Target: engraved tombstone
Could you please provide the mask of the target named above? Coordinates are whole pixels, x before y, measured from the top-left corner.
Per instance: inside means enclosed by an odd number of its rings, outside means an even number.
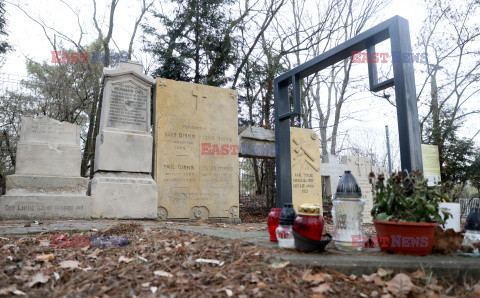
[[[93,201],[92,208],[92,216],[96,218],[156,218],[157,192],[156,184],[151,176],[152,165],[153,139],[151,135],[150,118],[151,88],[155,81],[143,73],[143,66],[137,62],[131,62],[120,63],[118,69],[104,69],[102,80],[104,87],[103,105],[102,107],[99,133],[96,138],[95,159],[95,174],[90,183],[90,192]]]
[[[6,195],[0,198],[0,217],[7,219],[20,218],[24,219],[73,218],[89,218],[91,210],[91,198],[86,196],[88,179],[80,177],[81,152],[80,143],[80,127],[74,124],[56,121],[45,116],[39,116],[35,118],[22,117],[20,139],[17,145],[16,166],[14,175],[7,176],[6,185]]]
[[[294,208],[298,211],[299,206],[306,203],[320,204],[321,214],[323,214],[322,196],[321,175],[320,166],[321,162],[318,136],[313,130],[293,127],[291,127],[291,157],[292,179],[292,201]]]
[[[156,98],[155,172],[155,178],[160,189],[158,196],[158,216],[163,219],[198,219],[203,218],[216,219],[235,222],[239,221],[238,160],[239,147],[238,142],[238,129],[237,92],[233,90],[164,79],[157,79]]]

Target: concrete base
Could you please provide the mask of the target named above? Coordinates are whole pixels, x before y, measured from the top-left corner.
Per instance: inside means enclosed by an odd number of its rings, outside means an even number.
[[[40,195],[46,194],[61,195],[67,194],[86,195],[88,184],[88,179],[81,177],[67,177],[45,176],[35,176],[14,174],[16,175],[10,175],[6,177],[6,191],[8,195],[20,195],[22,196],[31,194]]]
[[[151,174],[134,173],[96,172],[90,183],[89,188],[89,192],[92,198],[92,218],[140,219],[155,219],[157,216],[158,193],[156,184],[150,175]]]
[[[95,167],[95,171],[137,172],[146,173],[150,173],[152,170],[152,151],[153,137],[149,134],[132,133],[108,131],[101,131],[96,142]]]
[[[91,217],[91,198],[85,195],[35,195],[12,195],[8,194],[0,198],[0,219],[31,219],[35,220],[42,219],[85,219]]]

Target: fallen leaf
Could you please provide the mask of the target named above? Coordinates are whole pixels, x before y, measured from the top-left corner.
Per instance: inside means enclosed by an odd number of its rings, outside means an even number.
[[[286,267],[291,262],[287,261],[283,261],[285,262],[278,262],[270,264],[269,267],[272,268],[277,269]]]
[[[320,282],[320,283],[325,281],[324,274],[322,273],[318,273],[313,275],[309,273],[311,272],[307,272],[302,276],[302,280],[309,282]]]
[[[50,277],[43,274],[44,273],[39,272],[34,275],[33,276],[31,280],[28,284],[29,287],[32,287],[38,283],[47,283],[50,278]]]
[[[74,269],[78,268],[79,264],[79,262],[75,260],[65,260],[67,261],[63,261],[59,264],[61,268],[66,269]]]
[[[21,296],[20,295],[26,296],[26,292],[25,294],[23,291],[16,289],[15,290],[11,292],[15,295]]]
[[[377,272],[377,274],[379,277],[383,277],[393,273],[393,270],[385,270],[381,268],[379,268]]]
[[[123,256],[120,256],[118,260],[118,263],[121,263],[124,262],[126,263],[131,259]]]
[[[42,262],[50,260],[53,260],[55,258],[53,254],[45,254],[43,255],[37,256],[35,260],[38,261]]]
[[[203,259],[199,258],[201,259],[196,259],[195,262],[200,263],[205,263],[216,264],[220,266],[223,266],[224,265],[224,261],[220,261],[211,259]]]
[[[323,294],[331,291],[331,284],[329,283],[324,283],[310,289],[315,293],[319,294]]]
[[[42,247],[49,247],[51,244],[50,240],[40,240],[39,246]]]
[[[356,280],[357,278],[357,276],[353,274],[348,277],[352,280]]]
[[[52,273],[54,274],[55,280],[59,280],[60,279],[60,275],[56,272]]]
[[[374,281],[375,285],[379,286],[383,286],[384,285],[384,281],[379,277],[378,276],[373,278],[373,283]]]
[[[473,289],[472,294],[478,297],[479,295],[480,297],[480,282],[476,284],[473,287]]]
[[[159,287],[155,287],[154,286],[150,287],[151,292],[154,294],[157,292],[158,288]]]
[[[411,274],[411,275],[413,278],[422,279],[426,277],[426,275],[424,271],[420,269],[418,269],[418,270]]]
[[[407,274],[400,273],[395,275],[395,276],[391,281],[386,283],[387,287],[386,290],[387,290],[396,296],[401,296],[409,294],[413,289],[416,289],[416,286],[412,283],[410,278]]]
[[[373,282],[374,277],[378,276],[376,275],[378,274],[374,273],[370,275],[362,275],[362,277],[365,281],[369,282]]]
[[[261,290],[266,289],[267,287],[267,285],[265,283],[261,282],[260,281],[257,285],[257,288]]]
[[[154,275],[159,276],[170,278],[174,277],[172,276],[174,275],[170,273],[162,270],[158,270],[154,272]]]

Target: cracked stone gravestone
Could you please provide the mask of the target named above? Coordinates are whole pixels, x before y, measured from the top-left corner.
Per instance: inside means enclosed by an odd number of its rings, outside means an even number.
[[[238,129],[237,92],[233,90],[164,79],[157,79],[156,104],[155,164],[154,168],[156,181],[161,190],[158,195],[158,216],[163,219],[195,219],[206,218],[235,222],[239,222],[239,208],[238,155],[239,151],[238,138]]]
[[[291,127],[291,135],[290,139],[291,143],[291,157],[292,179],[292,201],[294,208],[298,211],[299,206],[306,203],[319,204],[323,215],[321,177],[320,166],[321,162],[319,146],[319,140],[318,136],[313,130],[294,127]]]
[[[151,117],[150,113],[151,93],[151,86],[155,83],[154,79],[144,74],[142,64],[130,62],[120,63],[117,69],[104,69],[102,80],[104,84],[104,92],[99,133],[96,138],[95,159],[95,173],[90,183],[89,190],[92,197],[92,217],[99,218],[118,218],[122,219],[137,218],[157,218],[156,210],[158,193],[156,182],[151,178],[152,163],[153,139],[151,135]]]
[[[86,195],[88,179],[80,176],[81,155],[80,140],[80,127],[74,124],[56,121],[45,116],[38,116],[34,118],[22,117],[20,139],[17,145],[16,163],[15,174],[7,176],[6,183],[6,195],[0,198],[0,217],[6,219],[46,219],[69,218],[90,218],[91,208],[91,198]]]

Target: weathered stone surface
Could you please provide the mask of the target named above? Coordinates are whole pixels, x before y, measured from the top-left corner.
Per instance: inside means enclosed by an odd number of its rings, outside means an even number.
[[[272,130],[268,130],[264,128],[258,127],[253,127],[251,126],[244,129],[239,135],[240,148],[239,157],[253,157],[272,158],[276,158],[275,141],[275,132]]]
[[[158,204],[159,216],[163,218],[196,219],[205,217],[212,218],[238,218],[238,158],[237,93],[233,90],[163,79],[157,79],[156,98],[155,175],[159,189]]]
[[[6,195],[0,198],[0,217],[7,219],[17,219],[21,218],[28,219],[89,218],[91,210],[91,198],[86,196],[88,179],[80,177],[81,152],[80,147],[79,127],[73,124],[60,122],[41,116],[34,118],[22,118],[22,127],[20,139],[17,148],[16,173],[6,177]]]
[[[150,77],[143,74],[143,66],[135,62],[120,63],[118,69],[105,69],[102,79],[104,83],[104,103],[102,110],[100,124],[100,132],[97,138],[94,176],[90,183],[89,192],[92,197],[92,217],[99,218],[157,218],[157,187],[151,176],[152,164],[153,140],[150,127],[151,87],[155,81]]]
[[[291,138],[291,155],[292,177],[292,201],[294,208],[298,211],[299,206],[306,203],[313,203],[322,205],[322,190],[320,164],[321,164],[318,135],[314,131],[310,129],[291,127]],[[321,213],[323,213],[323,208],[321,208]]]
[[[339,180],[346,170],[350,170],[345,164],[341,163],[339,159],[333,155],[329,154],[324,156],[323,155],[321,166],[321,173],[323,177],[326,177],[325,182],[326,197],[330,196],[335,195]]]
[[[349,169],[351,170],[359,185],[362,193],[362,198],[365,202],[363,215],[363,219],[364,223],[371,223],[373,219],[370,212],[373,206],[373,195],[371,191],[371,185],[368,178],[372,168],[372,164],[371,159],[363,157],[357,156],[343,156],[342,159],[342,163],[346,164]]]
[[[17,146],[16,163],[16,168],[15,170],[17,174],[34,175],[63,176],[80,176],[81,155],[79,127],[74,124],[56,121],[45,116],[39,116],[35,118],[22,117],[20,139]]]
[[[90,183],[90,193],[92,197],[92,217],[97,218],[139,219],[153,219],[157,217],[157,187],[155,182],[149,174],[119,172],[121,173],[105,172],[96,172]]]
[[[55,195],[47,194],[43,195],[39,194],[31,195],[11,195],[7,193],[7,195],[3,196],[0,201],[0,219],[65,219],[74,218],[78,219],[91,217],[91,198],[85,195]]]
[[[95,171],[117,171],[150,173],[152,169],[152,155],[153,139],[151,135],[151,115],[150,111],[151,103],[151,86],[155,82],[151,77],[144,75],[141,64],[134,62],[121,63],[117,69],[105,69],[102,79],[105,85],[100,125],[100,132],[96,139]]]
[[[132,133],[126,133],[107,131],[101,131],[96,140],[98,150],[95,156],[95,169],[97,170],[101,169],[105,171],[118,171],[139,172],[150,173],[152,169],[153,139],[151,135]]]
[[[86,195],[86,192],[88,184],[88,179],[81,177],[69,177],[47,176],[35,176],[15,174],[7,176],[6,187],[6,191],[11,195],[26,195],[34,193],[41,194],[71,194]]]
[[[80,129],[77,125],[70,123],[58,121],[47,117],[43,115],[41,115],[34,118],[22,117],[21,130],[19,143],[41,144],[52,145],[52,144],[59,145],[80,146]]]
[[[24,143],[20,143],[17,145],[16,166],[15,171],[17,174],[30,175],[64,176],[80,176],[81,160],[81,151],[80,146],[61,146],[54,144],[48,145]]]

